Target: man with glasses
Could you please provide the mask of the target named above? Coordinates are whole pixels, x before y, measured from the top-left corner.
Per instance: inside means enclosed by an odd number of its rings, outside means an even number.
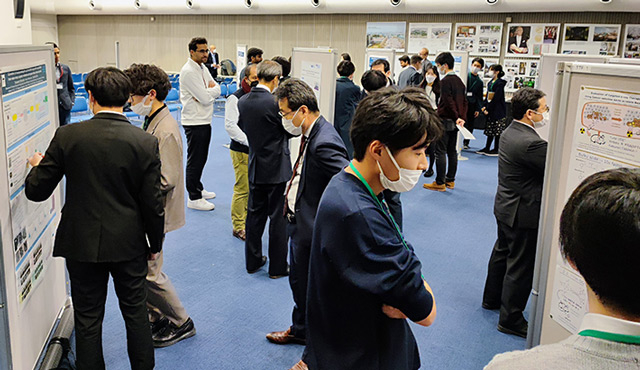
[[[542,91],[531,88],[522,88],[515,93],[511,101],[514,120],[504,131],[500,140],[498,168],[498,186],[495,199],[494,212],[497,222],[498,236],[490,258],[482,305],[484,309],[500,311],[498,331],[526,338],[528,325],[523,314],[532,286],[540,210],[547,149],[547,142],[539,137],[535,129],[543,126],[548,123],[549,108],[546,103],[545,95]]]
[[[190,40],[189,47],[190,57],[180,71],[180,100],[183,107],[181,113],[181,122],[184,128],[187,141],[186,187],[189,197],[187,205],[190,209],[209,211],[215,208],[214,204],[205,200],[215,198],[215,193],[206,191],[201,181],[202,173],[207,160],[211,135],[211,123],[213,115],[213,107],[215,100],[220,94],[220,87],[215,81],[204,64],[206,63],[209,56],[209,50],[207,46],[207,39],[197,37]]]

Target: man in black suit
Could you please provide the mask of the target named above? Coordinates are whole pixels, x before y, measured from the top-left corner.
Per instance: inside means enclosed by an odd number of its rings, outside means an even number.
[[[544,92],[531,88],[522,88],[515,93],[511,101],[514,120],[502,134],[499,150],[498,186],[495,200],[494,211],[498,228],[498,238],[495,244],[490,258],[482,305],[486,309],[500,309],[498,330],[505,333],[526,337],[528,324],[522,313],[525,308],[532,286],[544,173],[547,150],[547,142],[540,138],[535,129],[548,121],[548,109]]]
[[[217,77],[218,73],[218,68],[220,68],[220,62],[218,53],[216,51],[216,46],[214,45],[210,45],[210,52],[208,56],[207,61],[205,64],[211,75],[214,79]]]
[[[526,54],[529,52],[527,43],[529,38],[523,35],[524,31],[523,27],[517,26],[515,30],[513,35],[509,39],[509,43],[508,52],[518,54]]]
[[[292,317],[293,324],[285,331],[268,333],[267,339],[275,344],[306,343],[306,327],[305,323],[307,280],[314,221],[320,199],[331,178],[347,166],[349,161],[346,150],[341,139],[328,121],[320,115],[317,101],[313,90],[300,79],[292,78],[278,87],[276,94],[281,114],[285,123],[285,128],[293,134],[302,133],[302,140],[298,156],[294,165],[293,174],[286,187],[284,208],[288,226],[288,234],[290,238],[290,262],[291,268],[289,280],[294,300],[294,307]]]
[[[271,278],[280,278],[288,275],[286,222],[283,216],[284,195],[286,183],[292,176],[288,138],[294,137],[284,129],[276,100],[272,93],[278,86],[282,70],[278,63],[267,60],[258,64],[257,71],[259,82],[258,86],[252,88],[251,92],[241,97],[238,102],[239,119],[238,126],[247,136],[249,147],[249,194],[246,227],[245,251],[247,272],[256,273],[268,260],[262,253],[262,236],[267,218],[270,218],[269,233],[269,274]]]
[[[350,140],[349,133],[351,122],[357,106],[362,96],[360,88],[354,84],[353,79],[355,71],[355,65],[350,61],[345,60],[339,63],[337,70],[339,77],[336,82],[335,112],[334,125],[335,129],[344,143],[349,158],[353,157],[353,147]]]
[[[50,43],[54,49],[57,93],[58,95],[58,107],[60,126],[67,125],[70,121],[70,114],[75,101],[75,88],[73,82],[71,70],[67,65],[60,63],[60,50],[57,44],[53,43]]]
[[[130,81],[122,71],[112,67],[94,69],[88,76],[85,83],[94,117],[87,121],[59,128],[44,155],[37,153],[29,159],[32,168],[25,181],[25,192],[28,199],[37,202],[47,200],[64,176],[66,180],[66,201],[56,235],[53,255],[65,258],[70,280],[74,311],[76,339],[76,365],[78,369],[104,369],[101,334],[109,276],[112,276],[121,311],[126,324],[128,352],[132,369],[154,369],[154,353],[146,306],[147,259],[156,259],[161,249],[164,227],[163,197],[161,191],[161,168],[157,138],[131,125],[122,113],[123,105],[127,102],[132,87]]]

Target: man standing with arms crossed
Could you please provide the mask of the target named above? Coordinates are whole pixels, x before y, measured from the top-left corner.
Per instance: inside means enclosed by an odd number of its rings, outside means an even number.
[[[181,122],[184,128],[187,141],[186,187],[189,197],[187,207],[197,210],[211,211],[215,208],[214,204],[204,200],[215,198],[215,193],[206,191],[201,181],[202,173],[207,160],[211,136],[211,122],[213,115],[213,107],[215,100],[220,94],[220,88],[204,65],[208,59],[209,53],[206,39],[197,37],[190,40],[189,47],[190,57],[180,71],[180,98],[183,108],[181,114]]]

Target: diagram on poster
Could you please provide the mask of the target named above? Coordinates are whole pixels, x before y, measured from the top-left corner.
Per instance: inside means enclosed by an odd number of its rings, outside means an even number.
[[[579,329],[583,316],[588,312],[588,302],[585,282],[581,277],[569,268],[558,264],[556,268],[554,290],[551,301],[551,306],[550,313],[553,319],[566,329],[572,333],[577,333]]]
[[[431,53],[435,52],[437,50],[446,50],[450,49],[451,23],[409,23],[408,53],[418,53],[423,48],[429,49]]]
[[[556,53],[558,48],[558,37],[560,28],[560,24],[509,24],[507,37],[508,41],[506,45],[506,56],[531,56],[535,57],[540,56],[544,53]]]
[[[621,25],[601,25],[579,24],[566,24],[564,28],[564,40],[562,48],[562,54],[593,55],[609,55],[614,56],[618,54],[618,46],[621,28]]]
[[[623,56],[625,58],[640,58],[640,24],[630,24],[626,26],[624,47]]]
[[[322,69],[322,64],[313,62],[303,61],[301,68],[301,80],[308,84],[314,92],[316,96],[316,99],[320,100],[321,73]]]
[[[502,39],[502,23],[489,23],[471,24],[457,23],[456,28],[454,50],[459,51],[467,51],[471,55],[483,55],[499,57]]]

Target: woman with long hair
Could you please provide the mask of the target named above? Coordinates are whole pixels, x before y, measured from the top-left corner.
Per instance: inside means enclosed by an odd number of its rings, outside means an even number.
[[[483,111],[487,119],[485,130],[485,134],[487,138],[485,147],[475,153],[491,156],[498,156],[499,143],[500,135],[507,126],[505,94],[504,90],[506,85],[506,81],[502,79],[505,74],[501,65],[495,64],[490,66],[488,74],[492,79],[487,85],[487,93],[484,104]],[[495,139],[494,149],[491,149],[491,144]]]

